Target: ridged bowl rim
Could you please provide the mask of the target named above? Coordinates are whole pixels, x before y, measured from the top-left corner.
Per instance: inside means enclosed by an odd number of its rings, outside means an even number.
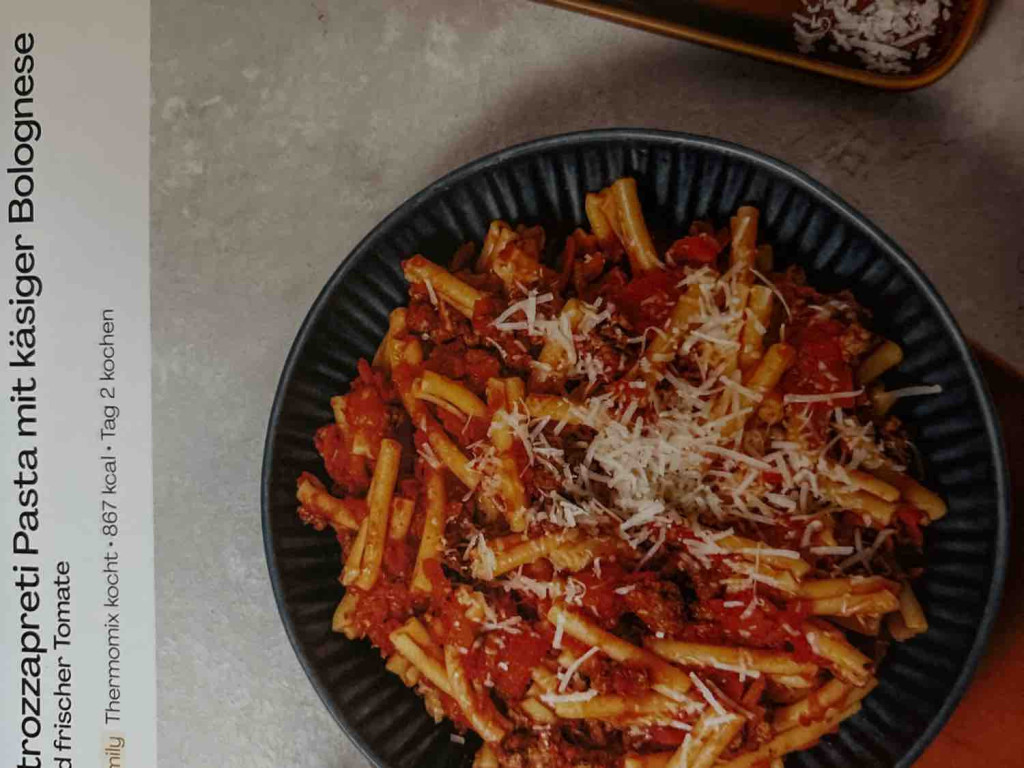
[[[893,240],[867,218],[826,186],[793,166],[774,157],[728,141],[682,132],[640,128],[610,128],[566,133],[527,141],[483,156],[454,169],[403,202],[368,233],[341,262],[311,305],[289,350],[274,397],[265,440],[261,479],[262,532],[269,574],[278,610],[289,640],[311,684],[340,727],[370,762],[381,766],[378,756],[333,700],[325,685],[317,676],[299,641],[294,620],[286,607],[270,521],[270,491],[275,459],[274,440],[288,385],[315,324],[337,290],[383,235],[401,224],[425,202],[467,180],[503,164],[573,147],[618,145],[633,142],[664,142],[676,149],[689,148],[741,160],[786,179],[796,187],[834,208],[839,217],[857,228],[902,269],[937,316],[947,336],[964,362],[987,435],[993,461],[997,520],[991,578],[986,604],[968,655],[940,710],[898,762],[898,768],[909,767],[943,728],[966,691],[983,654],[1000,606],[1009,557],[1010,504],[1009,477],[1000,426],[990,393],[964,337],[942,297],[923,273]]]

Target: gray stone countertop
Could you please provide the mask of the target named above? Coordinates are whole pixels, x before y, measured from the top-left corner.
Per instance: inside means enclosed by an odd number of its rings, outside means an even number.
[[[482,154],[535,137],[584,128],[638,126],[683,130],[732,140],[787,160],[822,181],[876,222],[909,252],[943,294],[966,333],[1018,366],[1024,363],[1024,4],[996,0],[978,42],[952,74],[927,89],[902,95],[879,92],[616,26],[521,0],[337,0],[258,0],[214,3],[164,0],[152,8],[152,285],[160,768],[365,766],[365,761],[336,726],[307,681],[286,639],[270,592],[259,526],[259,473],[267,415],[287,348],[316,293],[350,248],[393,208],[439,175]]]

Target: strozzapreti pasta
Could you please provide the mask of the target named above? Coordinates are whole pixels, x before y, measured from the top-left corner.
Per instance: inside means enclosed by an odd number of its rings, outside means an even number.
[[[849,294],[823,295],[807,284],[799,269],[776,270],[770,245],[758,242],[759,211],[741,206],[723,229],[701,221],[662,248],[648,230],[633,179],[624,178],[585,199],[590,232],[578,229],[552,254],[544,230],[493,222],[479,251],[470,243],[459,249],[447,270],[418,255],[403,262],[410,302],[391,313],[389,329],[372,362],[362,361],[348,393],[331,398],[334,420],[314,435],[327,474],[298,477],[299,516],[319,529],[333,527],[342,548],[341,580],[347,590],[333,617],[333,629],[378,647],[389,669],[421,695],[430,714],[481,736],[476,766],[667,766],[683,768],[778,766],[786,753],[807,748],[860,708],[887,644],[927,631],[927,620],[910,584],[922,572],[922,528],[946,513],[942,499],[908,475],[909,444],[898,420],[887,413],[896,397],[929,394],[929,386],[886,392],[878,378],[903,359],[899,346],[870,332],[867,314]]]

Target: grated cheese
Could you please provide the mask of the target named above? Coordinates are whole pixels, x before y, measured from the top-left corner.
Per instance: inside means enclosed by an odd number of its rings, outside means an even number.
[[[542,599],[549,599],[561,596],[564,590],[561,584],[557,582],[543,582],[518,573],[498,583],[507,591],[516,590],[532,594]]]
[[[764,283],[780,302],[786,313],[787,318],[791,318],[792,314],[788,305],[783,296],[774,283],[756,269],[750,268],[750,271]],[[782,341],[785,341],[785,324],[783,323],[780,329],[780,336]]]
[[[504,631],[513,634],[518,634],[522,631],[516,626],[523,621],[520,616],[514,616],[498,622],[484,622],[481,626],[481,631],[485,633],[495,631]]]
[[[417,453],[434,469],[440,469],[442,465],[429,443],[423,442],[419,447]]]
[[[860,529],[855,529],[855,537],[856,553],[852,555],[847,559],[838,564],[837,568],[842,572],[862,562],[870,571],[870,563],[877,551],[888,538],[895,534],[894,529],[885,529],[880,531],[870,548],[864,549],[861,542]]]
[[[759,402],[763,401],[763,394],[755,390],[751,389],[728,377],[722,377],[720,380],[725,388],[738,392],[752,401]]]
[[[731,449],[724,448],[716,445],[706,445],[701,448],[705,452],[719,455],[764,471],[771,471],[773,466],[763,461]]]
[[[558,688],[558,693],[563,693],[582,664],[588,660],[600,650],[598,647],[591,647],[589,650],[579,657],[565,670],[564,674],[559,675],[560,682]]]
[[[702,708],[706,705],[701,704],[697,704],[687,695],[677,690],[661,685],[656,685],[651,687],[657,692],[665,696],[675,702],[683,705],[688,709],[695,705]]]
[[[569,577],[566,583],[565,593],[564,598],[566,603],[575,605],[582,606],[582,599],[585,595],[587,591],[586,585],[573,577]]]
[[[716,728],[734,721],[738,716],[727,712],[726,714],[713,717],[705,721],[705,727],[710,728]]]
[[[655,543],[642,558],[637,564],[636,570],[640,570],[645,565],[647,561],[651,559],[664,543],[666,538],[666,529],[663,527],[658,527],[658,535]]]
[[[807,548],[810,544],[811,538],[814,532],[823,528],[825,524],[820,520],[812,520],[805,528],[801,539],[800,548]]]
[[[562,694],[545,693],[538,698],[544,703],[553,706],[560,703],[566,703],[587,702],[599,694],[595,689],[590,689],[586,691]]]
[[[439,306],[438,298],[431,280],[428,278],[424,278],[424,284],[428,294],[431,304],[435,307]]]
[[[853,391],[837,392],[822,394],[785,394],[782,401],[787,404],[794,403],[818,403],[829,402],[836,399],[854,398],[863,394],[864,389],[860,389]]]
[[[552,646],[556,650],[561,649],[564,630],[564,614],[559,613],[556,624],[556,630],[553,637]]]
[[[724,715],[728,714],[726,709],[720,704],[706,684],[694,673],[690,671],[689,676],[705,700],[715,711],[719,715]]]
[[[760,671],[750,669],[746,666],[729,664],[729,663],[712,660],[711,666],[720,670],[733,672],[739,674],[742,682],[746,677],[756,678],[760,677]]]
[[[939,19],[948,20],[951,0],[873,0],[865,4],[856,0],[802,0],[802,9],[792,14],[794,38],[801,53],[814,53],[819,43],[826,44],[830,51],[842,50],[853,53],[868,70],[889,74],[911,72],[910,60],[927,57],[932,50],[927,41],[939,35]]]
[[[766,493],[764,496],[765,500],[770,502],[776,506],[788,510],[796,509],[797,505],[796,501],[784,495],[775,493]]]
[[[888,391],[885,393],[887,398],[897,399],[905,397],[912,397],[939,394],[943,392],[943,386],[937,385],[926,385],[910,386],[903,388]]]
[[[736,551],[745,554],[752,554],[760,556],[772,556],[798,560],[800,556],[799,552],[793,550],[777,548],[757,547],[751,548],[743,548]]]
[[[854,551],[854,547],[850,546],[817,546],[809,548],[809,552],[816,555],[834,556],[851,555]]]
[[[532,332],[536,318],[537,306],[554,300],[554,294],[548,293],[538,296],[535,290],[530,290],[526,297],[510,305],[492,322],[496,329],[503,331],[524,330]],[[521,312],[524,316],[526,324],[512,323],[506,322],[514,315]]]
[[[482,533],[478,531],[472,535],[468,546],[464,554],[464,558],[469,557],[470,553],[473,553],[471,569],[474,577],[488,581],[494,578],[494,571],[497,565],[496,556],[486,541]]]

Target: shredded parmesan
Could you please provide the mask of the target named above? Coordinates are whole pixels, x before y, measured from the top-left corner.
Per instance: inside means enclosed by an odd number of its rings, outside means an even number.
[[[738,716],[727,712],[726,714],[708,718],[705,722],[705,726],[708,728],[716,728],[734,721]]]
[[[809,552],[816,555],[833,556],[851,555],[854,551],[854,547],[850,546],[816,546],[810,548]]]
[[[434,452],[429,443],[423,442],[419,447],[417,452],[433,469],[437,469],[441,468],[442,464]]]
[[[740,675],[741,681],[746,677],[756,678],[760,676],[760,671],[749,668],[745,666],[731,664],[712,660],[710,665],[717,669],[733,672]]]
[[[498,330],[505,331],[525,330],[532,333],[536,319],[537,306],[553,301],[554,296],[551,292],[538,296],[535,290],[531,290],[525,298],[510,305],[494,320],[493,324]],[[511,323],[507,320],[517,313],[522,313],[525,319],[525,323]]]
[[[558,688],[559,693],[564,692],[578,670],[582,665],[599,651],[599,647],[591,647],[589,650],[579,657],[566,669],[564,673],[559,675],[560,681]]]
[[[439,306],[438,298],[431,280],[428,278],[424,278],[424,284],[428,293],[431,304],[436,307]]]
[[[586,702],[598,695],[597,690],[591,689],[586,691],[561,694],[557,694],[547,693],[540,696],[540,700],[546,704],[553,706],[560,703],[569,703]]]
[[[819,403],[830,402],[836,399],[841,399],[854,398],[863,394],[864,389],[859,389],[854,391],[838,392],[819,394],[785,394],[782,401],[787,404],[792,403]]]
[[[845,571],[857,564],[862,563],[869,567],[871,562],[878,550],[887,539],[896,533],[893,529],[885,529],[880,531],[870,548],[864,550],[861,544],[860,529],[856,528],[855,535],[856,553],[838,564],[837,568],[841,571]]]
[[[561,649],[564,630],[564,618],[563,614],[559,613],[556,624],[556,630],[553,637],[552,646],[556,650]]]
[[[715,711],[718,715],[722,716],[728,714],[726,709],[720,704],[706,684],[694,673],[690,671],[689,676],[705,700]]]
[[[560,583],[540,581],[518,573],[502,581],[497,582],[507,591],[515,590],[529,593],[543,599],[550,599],[561,596],[564,590]]]
[[[513,634],[519,634],[521,630],[516,626],[522,622],[521,616],[514,616],[499,622],[486,622],[481,625],[481,632],[504,631]]]
[[[737,551],[743,554],[752,554],[760,556],[771,556],[780,557],[797,560],[801,558],[798,551],[778,548],[754,547],[752,548],[744,548]]]
[[[812,520],[805,528],[801,540],[800,547],[803,549],[809,546],[813,535],[816,531],[822,529],[824,525],[821,520]]]
[[[706,445],[701,448],[705,452],[719,455],[764,471],[772,471],[772,465],[748,455],[734,450],[715,445]]]
[[[766,493],[764,496],[765,500],[783,509],[791,510],[796,509],[797,505],[796,501],[784,495],[775,493]]]
[[[472,551],[472,569],[474,577],[486,580],[494,579],[494,571],[497,565],[496,556],[481,532],[475,532],[472,537],[463,557],[468,557]]]
[[[855,55],[868,70],[889,74],[901,74],[911,72],[911,60],[925,58],[932,52],[928,41],[938,36],[942,21],[948,20],[952,0],[874,0],[864,3],[854,0],[802,0],[802,9],[792,14],[794,39],[800,52],[807,54],[815,53],[821,43],[830,51],[845,51]]]
[[[885,396],[894,400],[906,397],[924,396],[929,395],[939,394],[943,392],[943,386],[937,385],[925,385],[913,386],[892,390],[886,391]]]

